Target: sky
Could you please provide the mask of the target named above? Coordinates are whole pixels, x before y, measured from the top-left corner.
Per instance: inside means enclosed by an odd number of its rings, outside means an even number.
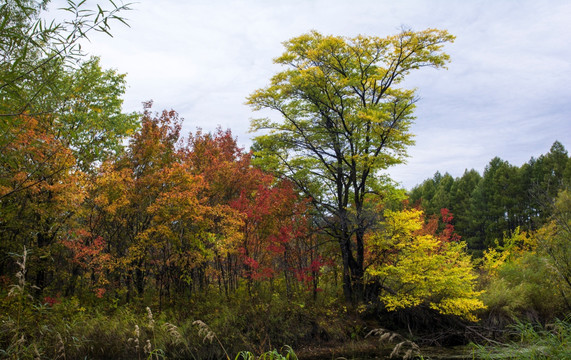
[[[313,30],[323,34],[353,37],[360,34],[383,37],[396,34],[403,27],[419,30],[430,28],[447,29],[457,40],[444,49],[452,58],[447,70],[426,68],[410,74],[402,86],[417,89],[416,121],[411,130],[417,143],[410,148],[407,163],[389,168],[388,175],[408,190],[439,171],[459,178],[467,168],[482,172],[491,159],[497,156],[517,166],[548,152],[556,139],[571,150],[571,1],[505,0],[440,0],[350,0],[140,0],[124,13],[130,28],[118,23],[111,24],[113,37],[93,33],[82,48],[92,55],[100,56],[103,66],[128,75],[124,111],[142,111],[142,102],[153,99],[155,111],[175,109],[184,120],[183,132],[214,131],[217,126],[231,129],[239,144],[248,149],[255,134],[249,133],[250,119],[268,116],[279,118],[278,114],[252,111],[245,103],[246,97],[255,90],[267,86],[272,75],[283,69],[271,61],[283,52],[282,42]],[[65,5],[65,1],[53,0],[50,6],[51,11]],[[86,7],[93,7],[96,1],[87,0]],[[103,8],[108,0],[99,0]]]

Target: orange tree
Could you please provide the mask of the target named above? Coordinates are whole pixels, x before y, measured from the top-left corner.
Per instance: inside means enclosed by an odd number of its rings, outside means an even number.
[[[153,282],[162,301],[163,295],[170,295],[173,286],[179,290],[189,286],[203,283],[206,265],[213,257],[213,248],[217,246],[217,237],[231,238],[237,234],[235,230],[240,220],[230,208],[208,204],[208,185],[202,176],[195,173],[190,162],[185,161],[185,152],[180,143],[181,120],[174,111],[153,115],[149,104],[142,119],[142,127],[133,137],[125,154],[115,162],[103,164],[100,175],[93,184],[89,201],[89,218],[94,219],[90,232],[96,237],[100,236],[106,241],[115,261],[113,265],[114,282],[119,290],[119,284],[126,284],[129,295],[134,288],[140,296],[144,293],[149,281]]]
[[[33,116],[23,116],[12,119],[18,130],[12,135],[12,141],[6,144],[0,156],[0,232],[1,270],[2,274],[8,273],[10,253],[21,253],[25,245],[32,255],[28,264],[28,277],[33,279],[35,285],[41,290],[46,286],[53,272],[55,263],[51,262],[53,246],[72,221],[77,207],[82,201],[84,194],[82,186],[85,178],[81,172],[74,168],[75,160],[71,150],[47,128]]]

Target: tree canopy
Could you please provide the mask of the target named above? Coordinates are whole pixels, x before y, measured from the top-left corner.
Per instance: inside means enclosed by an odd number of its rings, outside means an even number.
[[[264,133],[255,137],[258,163],[292,180],[306,196],[310,197],[319,212],[326,231],[338,241],[344,265],[344,292],[347,299],[360,297],[362,286],[364,248],[363,239],[365,232],[375,224],[376,219],[367,208],[367,198],[382,198],[384,181],[378,172],[405,160],[407,146],[413,143],[410,127],[416,100],[415,91],[397,87],[411,71],[426,67],[443,68],[450,59],[441,49],[455,38],[447,32],[434,29],[420,31],[403,30],[399,34],[385,38],[366,36],[350,38],[323,35],[315,31],[284,42],[285,52],[274,61],[286,68],[272,77],[270,85],[251,94],[247,102],[256,110],[267,108],[277,111],[282,120],[258,119],[252,121],[252,130]]]

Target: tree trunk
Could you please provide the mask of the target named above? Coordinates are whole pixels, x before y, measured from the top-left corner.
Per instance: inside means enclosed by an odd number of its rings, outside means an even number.
[[[362,262],[356,261],[353,255],[351,247],[351,239],[347,236],[339,239],[343,263],[343,288],[345,300],[354,305],[362,302],[364,293],[363,290],[363,279],[364,271]]]

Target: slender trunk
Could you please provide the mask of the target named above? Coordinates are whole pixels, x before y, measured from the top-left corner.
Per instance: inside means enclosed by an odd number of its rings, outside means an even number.
[[[364,230],[361,226],[356,232],[356,246],[357,256],[355,264],[353,271],[355,291],[357,295],[357,301],[360,302],[365,300],[364,275]]]
[[[140,269],[141,265],[142,267],[143,261],[139,261],[139,268],[138,266],[135,270],[135,284],[138,295],[142,295],[144,291],[144,272]]]
[[[353,302],[353,291],[351,271],[350,258],[352,257],[350,245],[350,239],[344,237],[339,240],[341,250],[343,266],[343,290],[346,303],[347,302]]]
[[[353,304],[356,304],[364,300],[363,278],[364,274],[362,258],[361,254],[356,261],[353,255],[351,247],[351,240],[348,235],[339,240],[343,263],[343,288],[345,300]]]
[[[283,260],[284,264],[283,269],[284,279],[286,287],[286,296],[287,298],[291,298],[292,291],[291,286],[291,282],[289,274],[290,272],[288,269],[288,251],[287,246],[286,248],[283,255]]]
[[[38,259],[38,270],[36,274],[35,284],[36,288],[36,294],[39,296],[43,291],[47,284],[47,271],[48,265],[45,259],[47,256],[40,256]],[[50,245],[51,241],[51,237],[44,232],[39,232],[37,235],[37,246],[39,255],[46,255],[41,253]]]
[[[162,311],[162,307],[163,291],[163,278],[162,274],[159,274],[158,278],[159,284],[159,312]]]

